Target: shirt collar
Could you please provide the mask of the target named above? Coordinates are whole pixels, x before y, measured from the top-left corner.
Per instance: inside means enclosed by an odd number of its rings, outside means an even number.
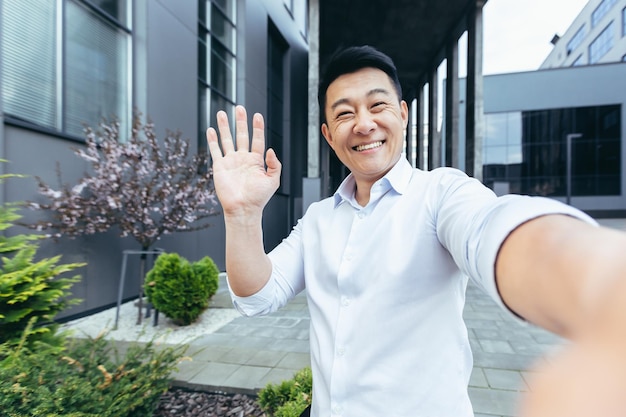
[[[403,194],[409,185],[413,170],[408,161],[403,157],[401,157],[391,170],[382,178],[372,185],[374,187],[380,184],[392,189],[399,194]],[[353,200],[356,186],[352,172],[341,184],[333,195],[335,206],[336,207],[343,202],[349,202]]]

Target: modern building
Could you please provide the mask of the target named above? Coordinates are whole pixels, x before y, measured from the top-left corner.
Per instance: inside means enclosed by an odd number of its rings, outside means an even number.
[[[485,130],[483,145],[483,182],[499,194],[514,193],[545,196],[567,202],[595,216],[623,216],[626,210],[626,140],[626,63],[617,63],[485,76],[484,80]]]
[[[554,47],[540,67],[542,69],[596,64],[622,61],[626,61],[626,0],[590,0],[562,36],[555,34],[552,40]]]
[[[425,97],[425,85],[437,86],[438,68],[445,59],[452,79],[444,100],[450,116],[446,143],[458,148],[459,126],[464,126],[465,165],[470,174],[481,175],[482,125],[482,8],[486,0],[399,0],[391,4],[382,0],[355,3],[351,0],[2,0],[0,7],[0,158],[10,161],[0,166],[3,171],[37,176],[54,186],[57,163],[67,184],[79,179],[88,167],[73,154],[72,148],[84,146],[83,124],[96,125],[101,118],[114,116],[120,119],[122,130],[127,132],[134,107],[154,121],[159,137],[167,130],[180,130],[191,142],[194,153],[204,151],[206,126],[215,125],[215,112],[222,108],[232,115],[235,103],[245,104],[249,112],[262,112],[267,120],[267,143],[276,150],[283,163],[282,185],[266,209],[264,221],[265,244],[268,251],[285,237],[310,202],[329,195],[346,174],[322,139],[316,98],[319,72],[332,52],[341,45],[372,44],[387,53],[397,62],[405,99],[424,111],[414,112],[414,124],[437,119],[437,88],[431,88]],[[74,294],[85,301],[65,315],[81,314],[115,304],[117,298],[123,250],[138,249],[137,243],[114,232],[41,243],[41,256],[63,255],[63,262],[87,262],[80,271],[83,280],[74,286]],[[223,220],[217,215],[213,227],[202,231],[165,236],[157,245],[194,261],[207,254],[224,268]],[[0,186],[0,203],[38,199],[35,179],[10,180]],[[459,114],[458,49],[467,48],[468,89],[463,96],[467,111]],[[407,134],[407,157],[423,168],[425,162],[411,144],[440,141],[435,132]],[[135,258],[130,260],[123,298],[137,297],[140,285]],[[40,218],[41,213],[23,212],[26,222]]]

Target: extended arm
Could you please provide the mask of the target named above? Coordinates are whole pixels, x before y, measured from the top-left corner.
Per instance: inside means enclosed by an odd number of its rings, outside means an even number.
[[[568,216],[560,215],[548,215],[527,222],[512,232],[501,247],[496,264],[496,278],[501,296],[506,304],[515,312],[531,322],[568,338],[575,340],[600,330],[601,325],[615,324],[614,320],[620,320],[623,324],[620,329],[626,337],[626,234],[612,229],[597,227]]]
[[[531,384],[531,393],[526,395],[523,407],[523,417],[559,417],[626,416],[626,234],[617,231],[591,225],[567,216],[549,215],[527,222],[511,233],[502,246],[496,264],[496,277],[500,294],[507,305],[519,315],[532,322],[569,338],[574,342],[552,360],[543,362]]]
[[[241,105],[235,108],[236,130],[236,143],[234,143],[226,114],[222,111],[218,112],[217,119],[221,142],[221,149],[216,130],[210,127],[207,131],[208,145],[213,162],[213,174],[217,196],[223,208],[226,233],[226,268],[231,289],[237,296],[248,296],[254,294],[266,284],[271,274],[272,266],[264,250],[262,228],[262,213],[265,206],[278,187],[280,178],[281,165],[273,150],[265,151],[264,124],[263,117],[259,114],[254,114],[251,144],[249,137],[246,111]]]

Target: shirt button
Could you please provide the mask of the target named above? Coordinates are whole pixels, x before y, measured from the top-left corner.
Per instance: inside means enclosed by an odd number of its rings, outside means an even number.
[[[341,300],[341,304],[343,307],[347,307],[349,306],[351,301],[350,300],[348,297],[342,297]]]
[[[357,215],[359,219],[363,219],[365,217],[365,213],[361,212],[360,211]]]
[[[338,405],[334,405],[332,408],[332,413],[336,415],[340,415],[342,412],[342,407]]]
[[[339,356],[343,356],[345,353],[345,348],[341,347],[340,346],[337,350],[337,355]]]

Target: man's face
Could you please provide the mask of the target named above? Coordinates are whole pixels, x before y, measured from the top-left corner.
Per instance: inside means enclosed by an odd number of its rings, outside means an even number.
[[[325,114],[327,122],[322,125],[322,133],[340,160],[353,173],[358,185],[370,185],[382,177],[392,168],[399,159],[403,149],[403,132],[407,125],[408,115],[407,103],[400,100],[388,75],[379,69],[365,68],[355,72],[340,76],[329,85],[326,94]]]

